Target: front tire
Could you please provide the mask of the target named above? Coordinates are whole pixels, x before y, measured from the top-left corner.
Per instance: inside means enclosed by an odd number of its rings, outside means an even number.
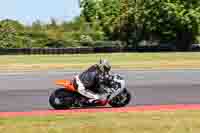
[[[52,107],[55,109],[59,110],[68,109],[72,107],[73,101],[73,94],[69,92],[67,92],[64,88],[60,88],[58,89],[53,92],[52,93],[49,98],[49,103],[51,106]]]
[[[131,100],[131,96],[130,91],[129,93],[127,89],[123,89],[125,90],[123,91],[111,100],[109,103],[112,107],[123,107],[127,105],[128,105]]]

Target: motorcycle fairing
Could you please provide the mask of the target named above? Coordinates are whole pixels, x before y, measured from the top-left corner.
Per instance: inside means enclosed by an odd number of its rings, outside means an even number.
[[[73,81],[67,80],[57,80],[55,81],[56,85],[59,85],[65,87],[65,89],[69,91],[76,92],[77,91],[74,86],[72,82]]]

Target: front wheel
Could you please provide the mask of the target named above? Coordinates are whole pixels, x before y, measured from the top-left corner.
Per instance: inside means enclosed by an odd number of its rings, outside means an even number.
[[[52,93],[49,98],[49,104],[55,109],[59,110],[64,109],[68,109],[72,107],[73,101],[73,94],[69,92],[68,92],[63,88],[59,88],[61,89],[58,89],[53,92]]]
[[[123,91],[111,100],[109,103],[112,107],[123,107],[127,105],[127,103],[128,105],[131,100],[131,96],[130,91],[129,93],[127,89],[123,89],[125,90]]]

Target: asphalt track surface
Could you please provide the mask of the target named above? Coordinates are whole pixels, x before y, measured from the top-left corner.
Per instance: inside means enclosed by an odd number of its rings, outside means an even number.
[[[134,97],[129,105],[130,106],[153,105],[162,105],[185,104],[200,104],[200,70],[165,70],[161,71],[114,71],[117,73],[123,74],[127,81],[127,86]],[[49,72],[39,72],[17,73],[0,73],[0,112],[34,111],[37,110],[47,110],[51,109],[48,103],[48,97],[52,91],[59,87],[54,84],[54,80],[61,79],[70,79],[80,72],[67,71],[69,72],[59,72],[51,71]]]

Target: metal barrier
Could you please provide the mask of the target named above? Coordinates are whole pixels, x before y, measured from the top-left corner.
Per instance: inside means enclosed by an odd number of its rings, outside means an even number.
[[[170,48],[150,47],[141,47],[133,48],[115,47],[93,47],[95,48],[89,47],[79,47],[77,48],[14,48],[0,49],[0,55],[21,55],[25,54],[26,55],[43,54],[79,54],[96,53],[105,53],[122,52],[172,52],[177,50],[175,50]],[[199,52],[200,50],[200,48],[194,48],[190,50],[189,51]]]
[[[123,52],[123,50],[122,48],[110,47],[98,47],[94,48],[88,47],[82,47],[78,48],[12,48],[4,49],[0,49],[0,54],[3,55],[21,55],[25,54],[29,55],[40,54],[79,54],[96,53],[113,52]]]

